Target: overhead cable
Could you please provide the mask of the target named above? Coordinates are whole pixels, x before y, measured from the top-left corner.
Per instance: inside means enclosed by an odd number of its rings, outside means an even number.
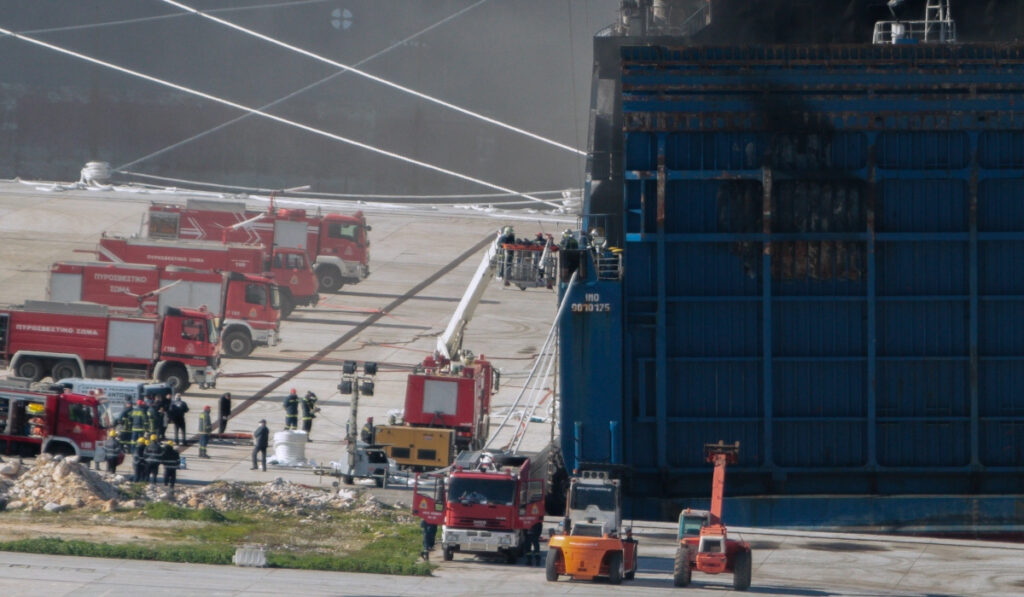
[[[128,168],[178,148],[232,125],[249,117],[252,113],[244,113],[236,117],[206,130],[186,138],[115,168],[115,171],[122,171]],[[353,66],[359,66],[375,59],[407,43],[485,3],[490,0],[479,0],[475,3],[463,8],[433,24],[357,62]],[[286,95],[261,106],[259,110],[264,111],[321,85],[347,72],[343,70],[339,70],[317,81],[302,87]],[[179,13],[174,16],[190,16],[189,13]]]
[[[161,1],[196,15],[279,46],[352,73],[435,104],[530,138],[582,156],[587,156],[586,152],[570,146],[486,116],[451,103],[382,78],[353,67],[322,56],[263,34],[193,8],[174,0],[161,0]]]
[[[26,42],[127,74],[237,109],[252,112],[264,118],[292,126],[303,130],[407,163],[503,192],[507,192],[561,210],[560,205],[492,183],[432,164],[408,157],[288,119],[255,109],[251,107],[136,71],[28,36],[0,27],[0,33],[6,34]]]

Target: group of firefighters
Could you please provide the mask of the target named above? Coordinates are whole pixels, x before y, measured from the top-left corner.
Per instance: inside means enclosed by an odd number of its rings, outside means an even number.
[[[285,430],[298,430],[298,417],[300,404],[302,413],[302,429],[307,435],[307,441],[312,441],[311,434],[313,420],[320,409],[317,405],[318,398],[315,393],[311,391],[307,391],[304,397],[300,400],[296,390],[293,387],[283,403],[285,411]]]

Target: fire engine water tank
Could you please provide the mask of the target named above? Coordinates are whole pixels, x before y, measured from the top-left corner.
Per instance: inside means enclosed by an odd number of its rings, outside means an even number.
[[[306,462],[305,453],[305,448],[307,441],[307,434],[303,431],[297,431],[289,430],[274,433],[274,455],[273,459],[277,465],[294,465]]]

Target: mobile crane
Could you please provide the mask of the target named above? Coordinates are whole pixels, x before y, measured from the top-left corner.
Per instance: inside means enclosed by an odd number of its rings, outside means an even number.
[[[699,535],[682,533],[675,557],[673,578],[675,587],[689,586],[693,569],[708,574],[733,573],[733,588],[739,591],[747,591],[751,582],[752,555],[750,543],[728,538],[726,527],[722,519],[722,512],[726,471],[727,465],[738,462],[739,442],[729,446],[720,440],[717,444],[704,444],[705,459],[714,465],[711,505],[707,518],[707,524],[700,529]]]

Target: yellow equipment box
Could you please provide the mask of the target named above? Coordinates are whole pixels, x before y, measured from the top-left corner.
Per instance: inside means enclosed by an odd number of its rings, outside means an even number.
[[[385,452],[398,464],[403,466],[424,469],[446,467],[452,462],[454,455],[454,430],[442,428],[428,428],[397,425],[395,426],[375,426],[374,431],[374,443],[384,448]]]

